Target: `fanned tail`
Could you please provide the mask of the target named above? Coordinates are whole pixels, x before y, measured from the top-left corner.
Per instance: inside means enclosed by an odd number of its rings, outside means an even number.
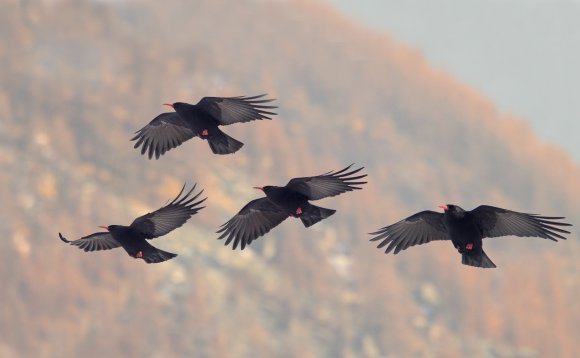
[[[301,221],[305,227],[309,227],[326,218],[334,214],[336,210],[329,209],[316,206],[311,204],[306,208],[305,208],[300,216]]]
[[[239,150],[244,144],[229,136],[220,130],[218,129],[218,133],[206,138],[213,153],[222,155],[225,154],[230,154],[235,152]]]
[[[171,259],[177,256],[177,254],[172,253],[161,250],[151,245],[147,244],[147,246],[143,249],[141,258],[148,264],[154,263],[158,263],[166,261]]]
[[[487,268],[495,268],[497,267],[486,254],[482,249],[481,255],[472,253],[462,253],[462,264],[476,267]]]

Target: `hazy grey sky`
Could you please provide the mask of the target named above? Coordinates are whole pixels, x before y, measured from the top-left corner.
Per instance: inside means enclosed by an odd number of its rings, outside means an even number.
[[[471,85],[493,100],[501,112],[511,112],[528,120],[541,139],[564,146],[580,163],[580,0],[377,0],[329,0],[350,15],[373,27],[386,30],[395,38],[420,50],[431,63],[452,73],[461,81]]]

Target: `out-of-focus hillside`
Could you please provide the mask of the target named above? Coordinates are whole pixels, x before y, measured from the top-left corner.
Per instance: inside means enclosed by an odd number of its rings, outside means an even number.
[[[416,53],[380,34],[362,29],[321,3],[207,0],[194,2],[80,2],[73,1],[7,2],[0,13],[0,192],[3,204],[0,214],[0,299],[0,356],[355,356],[550,356],[571,357],[580,349],[575,332],[580,319],[579,248],[576,235],[558,244],[539,239],[495,239],[486,241],[487,252],[499,268],[491,271],[466,268],[450,244],[437,242],[393,256],[382,255],[368,240],[367,232],[442,202],[455,202],[469,209],[482,202],[530,212],[566,215],[574,224],[580,216],[580,169],[560,149],[543,145],[520,119],[498,117],[491,103],[444,73],[436,72]],[[283,184],[292,176],[312,175],[341,167],[352,162],[368,167],[369,183],[365,190],[322,201],[321,206],[336,208],[339,213],[308,230],[290,220],[243,252],[234,252],[217,240],[214,230],[257,194],[252,185]],[[177,100],[194,102],[204,95],[256,94],[264,92],[278,98],[279,115],[272,121],[230,126],[225,131],[247,144],[232,156],[213,156],[205,142],[192,140],[154,162],[141,156],[127,139],[163,109],[160,103]],[[176,194],[183,181],[200,183],[209,197],[208,206],[183,227],[154,243],[180,256],[161,265],[146,265],[118,250],[88,254],[59,242],[59,230],[71,239],[92,232],[97,224],[128,224],[135,216],[156,208]]]
[[[576,0],[465,0],[411,0],[407,1],[387,0],[327,0],[362,22],[387,32],[392,36],[418,49],[432,65],[449,70],[458,78],[468,83],[492,99],[499,111],[516,113],[525,117],[527,123],[537,131],[538,137],[567,148],[570,155],[580,162],[580,144],[577,137],[580,132],[580,101],[575,100],[580,90],[580,71],[576,71],[580,58],[580,2]]]

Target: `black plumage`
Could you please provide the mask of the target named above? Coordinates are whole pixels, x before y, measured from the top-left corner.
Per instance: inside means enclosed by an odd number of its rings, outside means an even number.
[[[104,232],[98,232],[73,241],[69,241],[59,233],[60,239],[64,242],[78,247],[86,252],[114,249],[121,246],[131,256],[135,258],[141,258],[148,263],[156,263],[166,261],[178,255],[155,248],[146,241],[162,236],[181,226],[191,217],[204,207],[198,206],[208,198],[197,200],[204,190],[192,196],[196,186],[195,184],[184,196],[185,184],[175,199],[156,211],[144,215],[137,218],[128,226],[118,225],[98,226],[108,230]]]
[[[272,99],[263,99],[264,95],[247,97],[243,96],[233,97],[204,97],[196,105],[180,102],[164,104],[173,108],[175,112],[162,113],[141,129],[136,134],[131,140],[136,142],[134,148],[141,147],[141,154],[147,153],[150,160],[153,156],[157,159],[168,151],[180,145],[184,142],[196,136],[208,141],[212,152],[216,154],[227,154],[234,153],[242,147],[242,143],[222,132],[218,127],[235,123],[242,123],[254,120],[270,119],[276,113],[269,111],[278,107],[265,104],[274,100]]]
[[[317,200],[327,197],[335,196],[345,192],[360,189],[359,185],[365,184],[367,181],[360,181],[367,174],[357,175],[363,168],[348,171],[352,165],[336,172],[329,172],[318,176],[297,178],[291,179],[284,187],[274,186],[254,187],[265,192],[266,197],[253,200],[244,206],[236,215],[223,225],[217,233],[221,233],[218,239],[225,239],[225,246],[232,242],[232,249],[236,249],[239,245],[242,250],[254,240],[268,232],[290,216],[300,218],[304,226],[308,227],[334,214],[335,210],[323,208],[310,204],[308,200]]]
[[[490,268],[496,267],[483,250],[482,245],[483,238],[513,235],[545,238],[550,240],[567,239],[560,234],[569,234],[570,232],[559,228],[572,225],[560,221],[565,217],[550,217],[533,214],[522,213],[486,205],[482,205],[471,211],[467,211],[456,205],[447,204],[439,206],[444,209],[444,213],[429,211],[420,212],[396,223],[385,227],[370,234],[375,236],[370,241],[380,241],[378,248],[386,247],[385,254],[394,250],[394,254],[406,249],[411,246],[422,244],[435,240],[450,240],[461,255],[463,264],[477,267]]]

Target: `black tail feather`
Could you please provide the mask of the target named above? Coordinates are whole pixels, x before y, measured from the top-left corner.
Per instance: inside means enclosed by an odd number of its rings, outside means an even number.
[[[149,247],[145,247],[142,253],[142,258],[145,262],[149,264],[154,263],[158,263],[166,261],[171,259],[177,256],[177,254],[172,253],[164,251],[149,245]]]
[[[326,218],[334,214],[336,210],[324,208],[313,205],[310,205],[306,208],[305,208],[300,216],[301,221],[305,227],[309,227]]]
[[[235,152],[239,150],[244,144],[229,136],[220,130],[218,128],[218,133],[207,138],[209,145],[211,149],[214,154],[230,154]]]
[[[486,254],[483,250],[481,255],[470,253],[462,253],[462,264],[476,267],[487,268],[495,268],[497,267]]]

